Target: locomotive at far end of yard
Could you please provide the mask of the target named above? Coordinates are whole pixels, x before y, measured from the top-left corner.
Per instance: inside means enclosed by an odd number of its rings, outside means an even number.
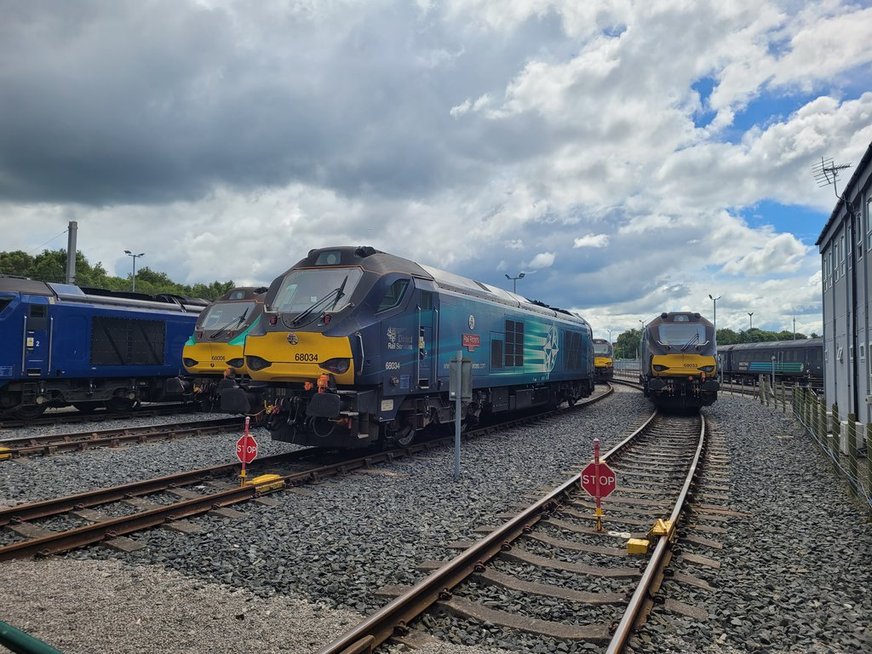
[[[640,350],[642,370],[640,380],[644,386],[644,394],[660,407],[675,409],[693,409],[712,404],[716,401],[718,391],[715,332],[713,324],[698,313],[684,312],[664,312],[647,324],[643,331]]]
[[[366,247],[334,247],[314,250],[273,282],[267,294],[262,333],[250,333],[245,340],[245,360],[253,381],[250,387],[221,391],[222,410],[254,414],[266,408],[266,426],[276,440],[354,448],[381,441],[408,444],[427,425],[453,422],[455,403],[449,399],[449,366],[460,350],[471,363],[472,401],[467,404],[461,418],[469,424],[492,414],[573,402],[591,394],[594,387],[592,333],[588,322],[572,313],[532,301],[502,289]]]

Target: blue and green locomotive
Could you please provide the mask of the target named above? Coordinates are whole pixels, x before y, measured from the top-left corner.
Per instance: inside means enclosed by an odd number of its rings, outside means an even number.
[[[137,401],[160,401],[180,398],[177,378],[181,371],[181,349],[193,330],[197,315],[206,301],[169,295],[154,296],[83,288],[68,284],[56,284],[9,276],[0,276],[0,414],[26,418],[40,415],[46,408],[72,405],[84,412],[103,406],[118,410],[132,407]]]
[[[588,323],[576,315],[522,298],[514,293],[366,247],[334,247],[314,250],[273,282],[267,292],[261,329],[246,336],[245,363],[253,381],[250,387],[222,390],[222,407],[226,412],[265,413],[265,424],[276,440],[343,447],[364,446],[380,441],[408,444],[425,426],[454,421],[454,402],[448,401],[450,361],[460,353],[471,362],[473,396],[461,416],[468,424],[491,414],[573,402],[590,394],[594,386],[592,334]]]
[[[266,287],[238,287],[229,291],[207,306],[199,315],[194,330],[184,345],[182,359],[187,375],[182,382],[201,408],[209,410],[220,404],[218,390],[224,378],[233,377],[243,386],[250,379],[243,355],[245,338],[252,329],[256,329],[262,317]]]

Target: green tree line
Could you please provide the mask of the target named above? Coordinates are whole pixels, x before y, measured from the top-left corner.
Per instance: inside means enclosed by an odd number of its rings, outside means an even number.
[[[66,249],[52,251],[46,250],[36,256],[32,256],[23,251],[0,252],[0,274],[19,276],[46,282],[64,282],[66,277]],[[209,284],[200,283],[191,285],[181,284],[173,281],[165,273],[154,271],[146,266],[136,271],[136,291],[147,294],[167,293],[213,300],[236,286],[232,280],[224,282],[214,281]],[[100,261],[92,266],[80,250],[76,252],[76,285],[83,287],[100,288],[119,291],[130,291],[132,286],[132,275],[121,277],[110,276]]]
[[[805,339],[809,337],[802,333],[784,330],[779,332],[770,331],[754,328],[737,332],[731,329],[717,329],[717,341],[718,345],[772,341],[783,341],[795,339]],[[641,340],[641,329],[633,329],[619,334],[615,346],[615,357],[621,359],[635,359]],[[812,333],[810,338],[817,338],[818,334]]]

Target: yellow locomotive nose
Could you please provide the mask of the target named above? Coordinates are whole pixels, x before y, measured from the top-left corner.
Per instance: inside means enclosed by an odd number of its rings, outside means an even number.
[[[667,354],[665,355],[653,355],[651,363],[652,372],[654,376],[697,376],[704,375],[708,378],[716,373],[716,362],[715,357],[696,354]]]
[[[183,351],[183,364],[188,374],[218,374],[228,367],[234,368],[238,371],[244,366],[243,355],[243,349],[241,345],[232,345],[220,342],[199,342],[192,344],[186,344]]]
[[[252,379],[258,380],[284,382],[303,382],[317,379],[326,372],[331,373],[337,384],[352,384],[354,380],[354,367],[349,337],[330,337],[319,333],[305,332],[269,332],[258,336],[249,335],[246,340],[245,351],[245,359]]]

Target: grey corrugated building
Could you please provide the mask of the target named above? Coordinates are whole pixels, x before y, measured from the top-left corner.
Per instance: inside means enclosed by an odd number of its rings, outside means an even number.
[[[817,241],[822,258],[823,329],[824,345],[825,395],[828,408],[837,403],[842,420],[852,412],[863,425],[872,423],[872,187],[872,144],[870,144],[844,190]]]

